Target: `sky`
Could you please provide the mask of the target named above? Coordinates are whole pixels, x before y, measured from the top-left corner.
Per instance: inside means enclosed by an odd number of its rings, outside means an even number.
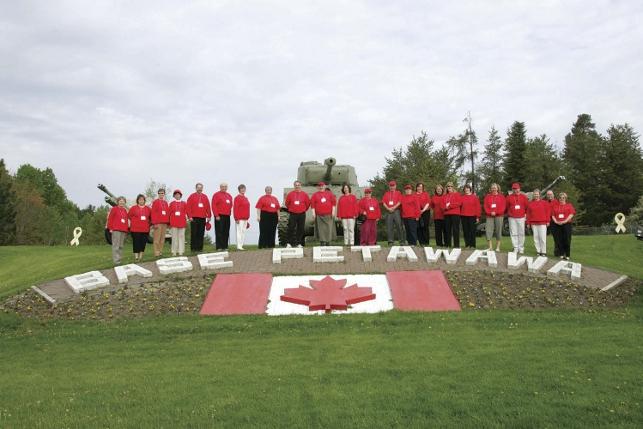
[[[115,193],[133,197],[152,180],[182,189],[186,196],[200,180],[209,196],[223,180],[233,189],[245,182],[253,204],[269,184],[278,196],[294,179],[300,162],[334,156],[339,164],[354,164],[361,185],[381,171],[393,149],[404,146],[424,129],[437,145],[464,130],[467,111],[482,144],[493,125],[504,135],[513,121],[525,121],[530,137],[546,133],[559,149],[578,113],[590,113],[600,133],[613,123],[630,123],[638,133],[643,129],[643,26],[643,1],[356,1],[56,1],[0,0],[0,155],[12,173],[25,162],[40,168],[51,167],[71,200],[81,206],[101,204],[103,195],[95,186],[104,183]]]

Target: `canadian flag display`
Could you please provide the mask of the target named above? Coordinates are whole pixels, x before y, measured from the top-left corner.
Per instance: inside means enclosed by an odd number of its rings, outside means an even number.
[[[390,272],[384,275],[336,275],[276,276],[266,273],[222,274],[217,275],[207,295],[200,313],[204,315],[262,314],[275,315],[341,313],[376,313],[395,309],[403,311],[460,311],[460,306],[442,272],[438,270],[429,271],[410,271]]]

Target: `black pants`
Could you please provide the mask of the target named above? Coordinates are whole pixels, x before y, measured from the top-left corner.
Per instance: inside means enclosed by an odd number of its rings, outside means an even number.
[[[191,231],[190,246],[192,251],[203,251],[203,242],[205,230],[205,218],[193,218],[191,225]]]
[[[219,215],[219,220],[215,220],[215,246],[217,250],[223,250],[228,249],[230,226],[230,215]]]
[[[278,222],[278,213],[274,213],[263,211],[262,210],[260,214],[259,229],[259,237],[258,246],[260,249],[265,248],[275,248],[275,235]]]
[[[444,224],[445,222],[445,246],[455,248],[460,248],[460,215],[445,215]]]
[[[300,245],[304,246],[305,243],[304,230],[306,216],[306,212],[303,213],[290,213],[288,223],[288,242],[291,246],[295,246]]]
[[[461,220],[464,239],[465,243],[465,247],[469,247],[476,248],[476,228],[475,224],[476,218],[475,216],[461,216]]]
[[[145,232],[131,232],[133,248],[133,253],[140,253],[145,251],[146,246],[148,239],[149,233]]]
[[[404,218],[403,221],[405,227],[407,244],[410,245],[417,245],[417,239],[418,221],[413,218]]]
[[[552,235],[553,239],[554,237],[555,250],[554,254],[557,256],[570,257],[572,233],[572,224],[570,223],[560,225],[553,223],[551,225]]]
[[[445,222],[443,219],[437,220],[439,219],[434,219],[434,224],[436,240],[436,246],[441,247],[446,246],[446,231]]]
[[[427,211],[423,212],[419,220],[417,232],[418,232],[418,240],[421,245],[428,245],[430,237],[430,210],[425,210]]]

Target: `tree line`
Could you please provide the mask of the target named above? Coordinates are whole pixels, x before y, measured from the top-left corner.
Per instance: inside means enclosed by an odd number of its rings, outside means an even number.
[[[507,130],[504,139],[494,127],[489,130],[485,144],[480,154],[478,138],[474,130],[467,129],[460,134],[449,138],[444,144],[438,147],[425,131],[413,137],[406,147],[396,148],[386,160],[383,171],[370,180],[376,196],[381,196],[386,190],[388,180],[396,180],[402,183],[424,182],[427,189],[432,190],[436,184],[451,181],[461,186],[465,183],[473,183],[477,195],[483,198],[492,183],[498,183],[506,192],[513,182],[520,182],[524,191],[542,188],[553,182],[559,176],[565,176],[566,180],[560,182],[554,187],[555,192],[565,191],[578,210],[577,223],[592,226],[598,226],[613,222],[614,213],[635,214],[636,219],[641,209],[635,210],[637,206],[643,204],[643,158],[638,134],[629,124],[610,125],[605,134],[599,133],[589,114],[580,114],[565,137],[563,147],[559,152],[546,135],[528,136],[526,124],[516,120]],[[471,159],[475,167],[471,168]]]

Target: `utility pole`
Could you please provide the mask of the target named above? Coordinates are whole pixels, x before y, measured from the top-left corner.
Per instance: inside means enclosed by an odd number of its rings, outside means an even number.
[[[467,115],[463,121],[468,123],[468,128],[469,140],[470,150],[471,172],[471,181],[472,193],[474,194],[476,193],[475,180],[474,156],[473,145],[473,141],[472,120],[470,112],[468,110]]]

